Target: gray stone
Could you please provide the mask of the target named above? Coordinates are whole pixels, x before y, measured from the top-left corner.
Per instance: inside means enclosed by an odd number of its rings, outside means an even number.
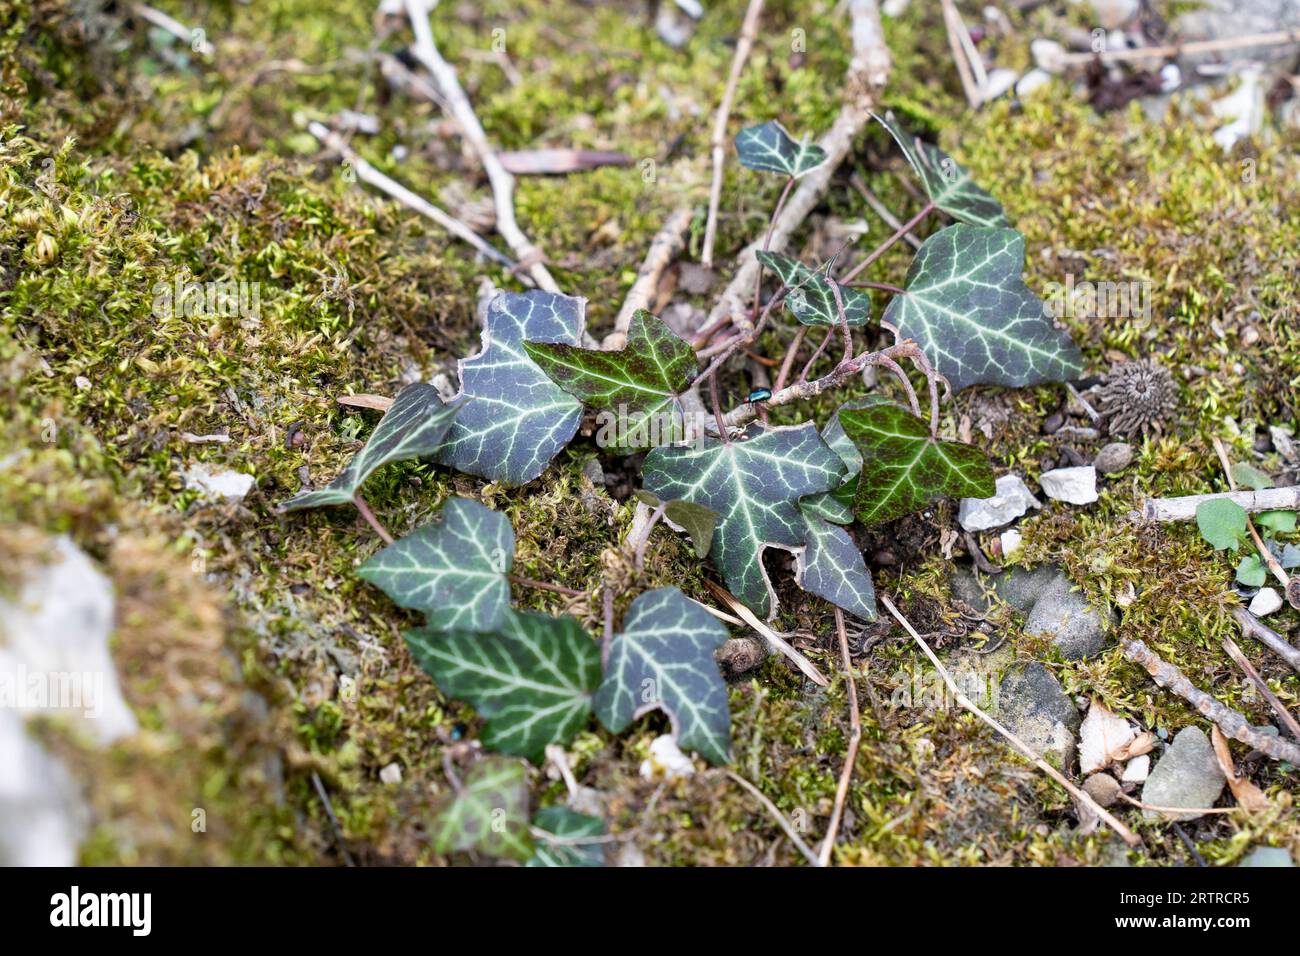
[[[1278,867],[1291,868],[1296,866],[1286,849],[1278,847],[1262,847],[1257,847],[1237,864],[1240,867]]]
[[[1199,727],[1187,727],[1178,733],[1164,754],[1157,762],[1142,789],[1141,802],[1155,806],[1170,807],[1210,808],[1219,797],[1227,781],[1216,758],[1211,741]],[[1200,813],[1176,814],[1174,818],[1180,821],[1196,819]],[[1144,811],[1144,815],[1150,819],[1169,818],[1165,815],[1154,811]]]
[[[1040,663],[1034,662],[1006,674],[999,689],[998,712],[1004,723],[1039,756],[1061,769],[1067,768],[1073,758],[1081,717],[1073,702],[1065,693],[1057,679]]]
[[[997,598],[1021,613],[1029,611],[1037,601],[1040,595],[1059,575],[1059,569],[1051,565],[1042,565],[1033,569],[1014,567],[1006,569],[1002,574],[989,576],[979,574],[968,566],[961,566],[953,571],[950,581],[955,596],[978,610],[988,611],[994,603],[985,597],[983,589],[991,589]]]
[[[1070,580],[1063,574],[1058,574],[1050,584],[1044,588],[1029,614],[1025,624],[1025,632],[1032,636],[1048,638],[1065,659],[1082,660],[1099,653],[1105,645],[1107,632],[1114,622],[1113,612],[1108,614],[1089,606],[1083,593],[1073,590]]]
[[[1132,462],[1134,455],[1133,447],[1127,443],[1113,442],[1102,447],[1096,456],[1093,464],[1097,471],[1103,474],[1111,474],[1122,470]]]
[[[960,501],[958,519],[964,530],[975,532],[988,530],[1005,526],[1025,514],[1029,508],[1040,508],[1041,504],[1018,475],[1008,474],[997,478],[995,485],[995,495],[986,499],[964,498]]]
[[[1097,773],[1087,778],[1082,788],[1103,808],[1113,806],[1117,801],[1122,788],[1112,775],[1105,773]]]

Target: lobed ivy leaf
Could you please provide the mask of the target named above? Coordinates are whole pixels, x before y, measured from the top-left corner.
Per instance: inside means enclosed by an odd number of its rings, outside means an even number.
[[[1212,499],[1200,503],[1196,510],[1196,519],[1198,528],[1204,540],[1216,550],[1230,549],[1236,552],[1240,541],[1247,531],[1247,514],[1244,508],[1229,499]]]
[[[461,630],[440,631],[429,628],[408,631],[405,638],[417,662],[447,695],[469,702],[486,722],[481,733],[482,744],[493,750],[538,761],[549,743],[567,744],[585,724],[591,710],[591,697],[601,679],[599,646],[586,634],[575,619],[506,610],[498,630],[487,634]]]
[[[759,261],[770,269],[789,290],[784,301],[785,306],[802,324],[812,326],[839,325],[839,313],[832,285],[838,286],[847,324],[851,326],[861,326],[866,324],[871,314],[871,299],[865,291],[836,283],[823,273],[812,269],[795,259],[778,253],[760,251],[755,254]]]
[[[643,465],[643,485],[662,500],[681,499],[705,506],[719,515],[711,556],[733,594],[759,615],[775,615],[776,597],[762,563],[763,550],[770,545],[795,550],[805,543],[805,530],[798,499],[836,487],[844,475],[844,465],[808,422],[800,426],[767,429],[752,425],[743,441],[725,443],[709,437],[687,446],[653,448]]]
[[[845,529],[827,522],[805,507],[803,511],[807,537],[805,549],[799,553],[796,564],[796,580],[802,588],[865,620],[875,620],[876,614],[874,586],[861,552]]]
[[[779,122],[773,120],[743,129],[737,134],[735,141],[739,162],[744,166],[754,170],[780,173],[792,177],[800,177],[826,161],[826,153],[822,148],[808,141],[796,142]]]
[[[1269,530],[1278,533],[1290,533],[1295,531],[1297,527],[1297,512],[1288,510],[1268,510],[1255,515],[1254,521],[1257,527]]]
[[[509,609],[510,593],[506,576],[513,564],[515,538],[507,517],[475,501],[452,497],[444,506],[438,519],[379,551],[359,567],[358,576],[382,589],[399,606],[424,612],[428,628],[491,631],[501,626]]]
[[[604,836],[605,824],[601,818],[577,812],[562,806],[551,806],[538,811],[533,820],[534,827],[556,837],[555,841],[549,841],[543,836],[537,838],[534,853],[525,865],[529,867],[599,867],[605,865],[604,847],[598,843],[564,842]]]
[[[892,114],[882,117],[873,113],[874,118],[883,125],[897,143],[919,178],[926,193],[935,206],[959,221],[978,226],[1009,226],[1010,223],[998,201],[974,182],[968,171],[958,164],[939,148],[908,133],[896,122]]]
[[[838,486],[830,491],[803,499],[801,506],[804,511],[836,524],[847,525],[854,521],[853,510],[857,487],[857,480],[862,468],[862,455],[844,431],[839,415],[843,410],[861,409],[888,402],[882,395],[867,395],[845,402],[834,412],[821,433],[824,440],[843,462],[847,471],[844,479]]]
[[[1266,565],[1257,554],[1251,554],[1242,558],[1237,568],[1236,575],[1236,582],[1249,587],[1260,587],[1264,585],[1267,579]]]
[[[300,493],[278,505],[281,512],[350,502],[369,476],[385,464],[432,455],[438,450],[460,410],[460,406],[444,405],[435,386],[416,382],[400,391],[365,445],[354,457],[342,473],[324,488]]]
[[[703,558],[708,556],[719,515],[705,506],[682,500],[672,500],[665,503],[648,491],[642,489],[633,493],[637,499],[652,508],[657,508],[663,503],[665,520],[677,529],[685,531],[690,537],[697,556]]]
[[[983,452],[974,446],[932,438],[926,423],[906,409],[892,403],[879,403],[863,409],[841,410],[839,417],[846,434],[862,454],[863,460],[855,501],[855,515],[865,525],[877,524],[910,514],[944,497],[988,498],[996,494],[992,468]]]
[[[585,299],[534,290],[524,293],[501,293],[492,299],[485,313],[481,352],[458,363],[462,391],[456,402],[464,408],[455,420],[437,457],[441,464],[509,486],[519,486],[540,476],[554,456],[575,436],[583,408],[577,400],[553,383],[524,350],[524,341],[578,345],[585,325]]]
[[[477,762],[468,770],[458,791],[439,802],[433,810],[430,822],[431,843],[436,851],[446,853],[476,850],[491,856],[527,860],[535,850],[528,827],[528,793],[523,765],[514,759],[488,757]]]
[[[1082,370],[1082,356],[1067,332],[1055,327],[1042,301],[1023,283],[1024,237],[1014,230],[958,224],[942,230],[926,239],[910,266],[904,292],[893,297],[882,318],[904,337],[914,339],[937,370],[946,376],[955,391],[979,383],[1021,386],[1068,379]]]
[[[1274,481],[1267,473],[1246,462],[1237,462],[1230,467],[1230,474],[1235,482],[1252,490],[1261,490],[1274,487]]]
[[[644,310],[638,310],[630,322],[626,347],[616,351],[589,350],[566,344],[525,342],[526,353],[557,386],[598,410],[618,412],[623,422],[615,433],[620,447],[641,448],[679,440],[685,435],[679,396],[699,372],[694,350],[661,320]]]
[[[726,628],[701,607],[673,586],[644,592],[633,601],[618,632],[609,645],[604,677],[594,698],[595,711],[602,724],[613,733],[619,733],[641,714],[657,708],[668,714],[679,747],[701,753],[710,763],[721,764],[730,760],[730,726],[726,685],[718,670],[713,652],[729,637]]]

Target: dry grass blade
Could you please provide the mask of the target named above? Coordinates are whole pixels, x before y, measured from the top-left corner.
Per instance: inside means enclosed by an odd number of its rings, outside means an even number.
[[[772,647],[793,661],[802,673],[821,687],[828,687],[830,682],[811,662],[763,622],[729,592],[714,582],[706,580],[706,584],[715,595],[732,609],[747,624],[759,633]]]

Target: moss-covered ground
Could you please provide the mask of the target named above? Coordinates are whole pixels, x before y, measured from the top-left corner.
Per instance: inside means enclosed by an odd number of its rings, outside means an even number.
[[[409,42],[399,23],[376,22],[372,2],[159,3],[217,45],[209,57],[97,0],[3,0],[0,15],[0,547],[7,586],[38,553],[39,532],[67,531],[102,563],[120,595],[115,651],[125,690],[146,732],[104,754],[48,726],[40,731],[95,784],[87,862],[339,862],[339,838],[359,863],[442,863],[425,836],[428,808],[448,788],[443,756],[476,732],[472,710],[441,695],[410,660],[400,635],[411,619],[351,573],[379,542],[350,508],[277,516],[275,502],[337,473],[375,421],[334,401],[347,392],[393,394],[403,381],[446,373],[479,343],[473,308],[480,276],[518,288],[427,221],[355,184],[305,129],[349,109],[376,114],[382,131],[352,143],[376,167],[452,209],[490,196],[436,108],[388,90],[374,56]],[[1194,108],[1153,123],[1135,107],[1099,117],[1059,83],[1023,102],[965,110],[935,13],[918,3],[886,28],[896,67],[884,100],[916,131],[937,136],[1002,202],[1027,239],[1027,282],[1139,279],[1151,283],[1151,322],[1071,319],[1093,375],[1123,358],[1154,357],[1175,373],[1178,413],[1087,510],[1053,506],[1023,524],[1027,562],[1059,561],[1094,602],[1123,607],[1121,633],[1140,636],[1202,687],[1264,724],[1271,716],[1219,648],[1232,626],[1231,566],[1186,526],[1140,527],[1127,516],[1141,497],[1222,489],[1212,435],[1248,459],[1259,428],[1297,423],[1300,164],[1287,137],[1222,153]],[[623,150],[635,164],[568,176],[520,179],[518,218],[567,291],[588,297],[591,328],[607,329],[659,224],[676,205],[707,201],[709,125],[730,64],[739,10],[715,3],[681,52],[656,40],[641,3],[447,2],[434,16],[439,41],[494,141],[507,150],[551,145]],[[1189,853],[1168,825],[1124,813],[1146,842],[1128,854],[1106,830],[1076,837],[1069,799],[956,708],[891,706],[920,660],[901,630],[876,624],[859,637],[864,734],[836,859],[846,864],[1189,863]],[[508,515],[518,535],[517,573],[595,593],[603,553],[626,535],[633,507],[591,483],[586,463],[620,464],[580,439],[535,483],[510,491],[418,462],[386,468],[367,487],[367,499],[395,534],[420,526],[450,492],[477,497]],[[578,780],[607,795],[609,822],[655,864],[792,863],[801,859],[762,809],[718,769],[668,784],[641,780],[637,768],[666,722],[651,715],[617,738],[591,728],[569,750]],[[775,658],[731,686],[736,767],[817,838],[826,825],[849,732],[845,681],[819,693]],[[736,100],[732,126],[779,117],[791,130],[820,132],[836,114],[847,51],[832,1],[772,3]],[[963,623],[945,588],[947,507],[876,536],[898,553],[876,567],[877,582],[945,652],[959,656],[1005,639],[1004,659],[1041,653],[1004,614],[978,632]],[[945,428],[984,427],[995,462],[1033,477],[1059,460],[1069,439],[1044,433],[1042,421],[1067,403],[1057,386],[1011,392],[971,389],[946,408]],[[1209,818],[1187,827],[1209,863],[1231,863],[1260,842],[1300,849],[1293,768],[1249,765],[1276,810]],[[1175,730],[1199,719],[1112,649],[1088,663],[1049,662],[1069,693],[1098,699],[1146,726]],[[259,282],[260,318],[158,317],[153,288],[178,279]],[[764,225],[778,187],[730,166],[717,245],[724,262]],[[847,167],[903,219],[917,204],[895,150],[871,129]],[[781,627],[829,672],[837,669],[830,613],[783,578]],[[704,598],[701,563],[668,531],[656,531],[638,587],[674,583]],[[806,249],[822,249],[834,221],[865,219],[868,244],[890,234],[844,176],[805,232]],[[180,473],[199,462],[254,474],[257,487],[238,505],[209,504],[184,486]],[[1280,698],[1295,708],[1300,682],[1253,643],[1246,649]],[[516,588],[519,603],[596,620],[595,602]],[[909,258],[901,243],[883,259],[877,278],[899,283]],[[562,800],[563,783],[533,769],[534,803]],[[825,415],[839,396],[781,413],[781,421]],[[723,381],[735,400],[750,387],[742,369]],[[382,783],[380,769],[399,764],[401,784]],[[228,442],[195,444],[185,436],[216,433]],[[1295,612],[1283,611],[1274,626],[1294,630]],[[206,811],[206,832],[191,828],[195,808]],[[315,781],[339,819],[335,834]],[[779,356],[778,330],[762,346]]]

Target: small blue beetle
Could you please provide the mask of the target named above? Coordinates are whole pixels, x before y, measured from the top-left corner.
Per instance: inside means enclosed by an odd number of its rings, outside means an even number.
[[[772,392],[770,388],[758,388],[751,391],[748,396],[746,401],[752,406],[758,403],[767,401],[771,398]]]

